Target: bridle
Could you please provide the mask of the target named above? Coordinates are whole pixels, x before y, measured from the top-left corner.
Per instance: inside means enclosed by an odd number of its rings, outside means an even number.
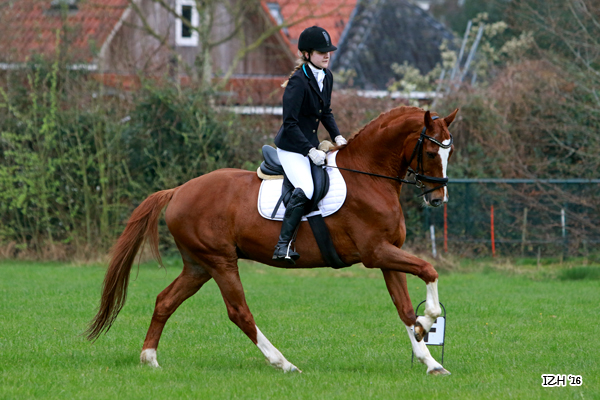
[[[414,175],[414,180],[410,180],[367,172],[342,167],[328,166],[330,167],[348,171],[393,180],[402,183],[414,185],[423,191],[418,197],[423,196],[434,191],[447,186],[448,182],[448,178],[441,178],[425,175],[422,163],[423,143],[426,138],[441,148],[446,149],[451,147],[453,143],[453,137],[450,133],[450,140],[449,144],[444,144],[436,139],[426,134],[426,125],[422,130],[417,143],[414,148],[409,162],[408,175]],[[425,191],[425,186],[423,182],[433,183],[440,185]],[[417,159],[417,167],[416,171],[410,167],[416,155]],[[439,118],[438,116],[433,116],[431,120],[435,120]]]
[[[426,134],[426,125],[422,130],[419,138],[408,163],[408,174],[414,175],[414,181],[408,183],[415,185],[422,190],[421,196],[447,186],[448,178],[442,178],[434,177],[422,174],[424,170],[422,165],[423,149],[423,145],[424,139],[427,139],[439,146],[440,148],[447,149],[451,147],[453,143],[453,137],[450,133],[450,142],[446,145],[432,137]],[[425,187],[423,182],[426,182],[436,184],[440,185],[426,191],[422,191]],[[410,166],[416,154],[417,158],[417,171],[413,170]],[[432,120],[438,119],[438,116],[433,116]]]

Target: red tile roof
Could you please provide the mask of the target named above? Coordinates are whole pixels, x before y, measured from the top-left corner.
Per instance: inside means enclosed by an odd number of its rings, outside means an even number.
[[[337,46],[344,30],[349,21],[353,11],[356,6],[357,0],[282,0],[274,1],[268,1],[262,3],[276,2],[279,4],[284,21],[288,23],[300,22],[288,28],[287,38],[287,42],[293,54],[296,55],[297,51],[297,41],[302,31],[306,28],[315,25],[319,26],[327,30],[331,37],[333,44]]]
[[[128,4],[127,0],[82,0],[77,2],[78,10],[67,12],[66,18],[62,19],[58,10],[49,12],[51,0],[19,0],[17,1],[0,4],[0,62],[9,63],[21,63],[29,60],[35,55],[50,56],[56,52],[56,32],[64,26],[71,29],[65,29],[67,40],[73,41],[69,44],[71,63],[91,63],[96,55],[123,14]]]

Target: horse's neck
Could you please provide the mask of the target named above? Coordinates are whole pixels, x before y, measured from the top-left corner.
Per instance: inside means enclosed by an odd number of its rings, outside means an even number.
[[[396,124],[391,124],[381,129],[381,123],[372,123],[353,139],[348,144],[341,153],[345,165],[368,172],[396,177],[397,176],[403,177],[406,172],[407,166],[403,159],[404,148],[406,143],[406,139],[419,128],[418,123],[414,118],[408,119],[408,118]]]

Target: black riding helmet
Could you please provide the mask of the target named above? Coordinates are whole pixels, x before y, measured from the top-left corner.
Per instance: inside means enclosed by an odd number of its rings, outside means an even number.
[[[326,30],[320,27],[312,26],[313,27],[306,28],[300,35],[298,42],[298,49],[301,51],[306,51],[310,53],[311,51],[315,50],[323,53],[337,50],[337,47],[332,44],[330,36]]]

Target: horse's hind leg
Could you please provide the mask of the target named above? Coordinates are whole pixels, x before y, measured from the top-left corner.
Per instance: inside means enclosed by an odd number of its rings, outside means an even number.
[[[164,327],[169,318],[183,302],[197,292],[212,277],[201,266],[189,260],[184,260],[183,272],[165,289],[157,296],[155,308],[150,326],[145,339],[140,357],[141,362],[155,367],[159,367],[156,350]]]
[[[289,362],[278,349],[274,347],[266,337],[262,333],[256,325],[252,315],[246,302],[244,293],[238,271],[237,265],[231,265],[227,264],[217,266],[211,272],[221,291],[228,313],[230,320],[236,324],[250,339],[261,351],[272,366],[281,369],[285,372],[301,372],[298,368]]]
[[[418,360],[427,366],[427,373],[437,375],[446,375],[450,373],[439,364],[431,355],[423,340],[417,341],[411,329],[416,324],[417,320],[408,292],[405,274],[401,272],[382,269],[386,284],[392,300],[398,311],[399,316],[404,323],[408,332],[414,354]]]

